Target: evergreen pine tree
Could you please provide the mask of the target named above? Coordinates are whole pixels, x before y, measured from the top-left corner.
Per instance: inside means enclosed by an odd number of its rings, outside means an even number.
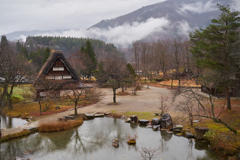
[[[217,84],[214,85],[226,92],[227,104],[227,109],[231,110],[230,96],[231,92],[231,88],[234,88],[234,85],[232,77],[236,75],[237,72],[239,72],[239,57],[239,49],[237,52],[235,46],[238,45],[240,39],[239,34],[237,30],[240,26],[240,21],[239,12],[231,12],[229,6],[226,7],[218,4],[218,6],[222,13],[220,15],[218,19],[212,19],[211,24],[205,29],[196,30],[194,33],[190,33],[190,42],[192,43],[192,47],[191,51],[195,59],[195,61],[198,67],[210,69],[214,74],[220,76],[217,80]],[[210,83],[216,82],[216,77],[212,77]]]

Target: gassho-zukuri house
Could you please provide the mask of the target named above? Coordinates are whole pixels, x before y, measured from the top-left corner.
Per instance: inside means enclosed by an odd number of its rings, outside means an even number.
[[[88,88],[90,87],[80,82],[81,80],[73,68],[64,56],[62,52],[63,51],[53,51],[50,55],[49,57],[41,68],[33,85],[34,85],[36,92],[36,99],[40,98],[43,99],[47,97],[48,96],[53,98],[58,98],[61,96],[61,92],[64,92],[65,86],[72,84],[78,89],[84,88]]]

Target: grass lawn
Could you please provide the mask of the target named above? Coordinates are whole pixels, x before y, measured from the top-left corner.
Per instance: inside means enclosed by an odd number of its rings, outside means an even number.
[[[14,117],[20,117],[25,118],[29,116],[34,116],[32,117],[39,116],[40,116],[40,108],[38,102],[32,102],[28,103],[24,102],[21,102],[13,104],[13,109],[10,110],[7,108],[4,109],[3,113],[9,116]],[[47,102],[51,104],[48,110],[47,108],[46,110],[45,103],[42,103],[41,107],[42,113],[42,115],[47,115],[54,114],[58,112],[63,112],[68,110],[74,108],[74,103],[69,100],[64,100],[60,101],[57,101]],[[83,107],[97,102],[92,101],[82,100],[82,101],[78,103],[78,107]],[[61,108],[58,110],[56,110],[55,107],[58,106]]]

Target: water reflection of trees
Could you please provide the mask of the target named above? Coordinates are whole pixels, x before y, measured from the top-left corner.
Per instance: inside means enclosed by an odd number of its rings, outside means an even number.
[[[4,116],[6,115],[1,115],[1,129],[3,126],[7,126],[4,128],[12,128],[12,118],[10,117]]]
[[[23,154],[24,151],[31,151],[34,149],[32,148],[40,147],[41,143],[41,139],[36,135],[38,135],[37,133],[30,136],[27,136],[24,138],[15,139],[8,142],[2,143],[1,146],[2,150],[3,148],[2,157],[6,160],[11,160],[15,159],[16,156],[21,157],[25,156]],[[24,157],[28,157],[32,155],[27,155]],[[34,151],[36,151],[35,149]]]
[[[90,153],[91,153],[105,147],[112,147],[112,140],[116,138],[118,138],[120,147],[124,147],[127,140],[127,134],[124,133],[126,133],[122,127],[122,123],[120,120],[112,119],[113,120],[113,124],[111,126],[111,124],[99,126],[95,124],[96,125],[91,125],[91,123],[88,127],[88,130],[92,132],[86,132],[84,133],[81,129],[83,128],[75,129],[75,133],[72,138],[72,143],[68,146],[72,149],[68,149],[73,153],[71,154],[79,154],[79,152]],[[98,128],[93,128],[96,127]]]
[[[27,122],[27,121],[20,118],[14,118],[3,115],[1,115],[1,129],[6,128],[10,128],[20,126],[28,123]]]
[[[76,158],[90,155],[92,152],[96,152],[100,150],[107,151],[111,148],[112,150],[112,141],[115,137],[119,139],[119,147],[123,149],[137,151],[140,149],[139,142],[135,145],[127,145],[127,135],[136,132],[135,128],[131,128],[128,124],[124,125],[124,122],[118,119],[116,121],[115,119],[99,120],[95,119],[94,121],[86,123],[86,122],[80,127],[72,130],[60,132],[50,133],[36,133],[24,138],[13,140],[7,143],[3,143],[2,146],[3,151],[2,156],[7,160],[14,159],[16,156],[21,157],[31,158],[33,156],[36,158],[47,155],[50,156],[57,154],[66,154]],[[172,138],[173,135],[163,131],[160,132],[161,138],[160,137],[161,152],[165,152],[169,150],[169,142]],[[189,159],[193,157],[194,144],[195,144],[195,149],[199,150],[202,148],[200,144],[194,142],[189,144],[189,149],[186,153]],[[35,155],[31,155],[23,156],[21,153],[28,150],[33,150]],[[211,153],[208,149],[206,152],[206,157],[211,157]],[[140,128],[138,130],[141,134]]]
[[[160,140],[161,152],[164,152],[168,150],[168,141],[171,140],[172,136],[172,134],[170,133],[165,132],[167,131],[160,131],[160,134],[162,138]]]

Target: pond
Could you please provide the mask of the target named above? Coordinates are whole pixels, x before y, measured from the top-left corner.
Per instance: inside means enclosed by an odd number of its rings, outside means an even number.
[[[12,118],[7,116],[1,115],[1,129],[10,128],[15,128],[21,126],[22,126],[28,123],[26,120],[19,118]]]
[[[77,128],[70,130],[61,132],[49,133],[37,133],[21,138],[12,140],[8,142],[2,143],[1,148],[2,156],[6,160],[11,160],[16,157],[33,158],[33,160],[51,160],[55,159],[60,160],[107,160],[126,160],[141,159],[140,151],[141,151],[143,147],[149,148],[150,146],[152,149],[160,147],[160,154],[156,155],[156,159],[169,160],[196,160],[198,159],[215,160],[219,159],[214,152],[208,149],[208,144],[196,141],[166,133],[167,132],[154,131],[150,128],[140,127],[141,126],[134,127],[120,119],[105,118],[95,118],[94,120],[84,121],[83,125]],[[137,134],[138,136],[136,145],[127,145],[127,135]],[[119,139],[119,148],[114,148],[112,145],[112,141],[115,137]],[[22,154],[26,151],[32,151],[32,154]]]

